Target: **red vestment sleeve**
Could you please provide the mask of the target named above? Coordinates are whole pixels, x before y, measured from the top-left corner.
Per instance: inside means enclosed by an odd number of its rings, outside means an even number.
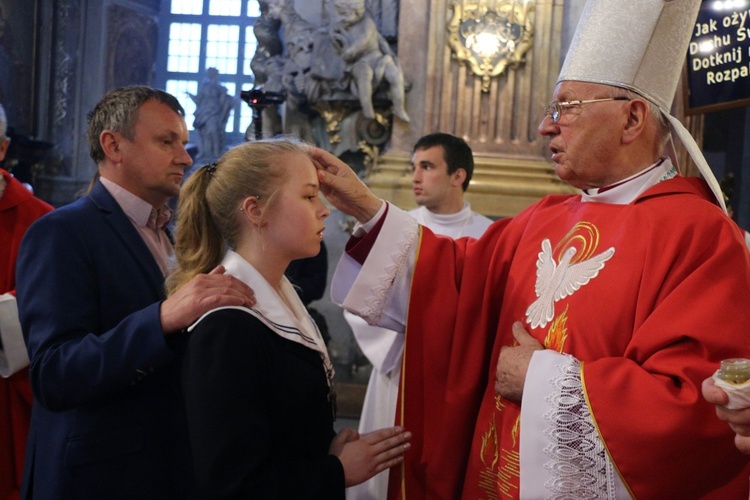
[[[384,213],[375,225],[368,233],[361,237],[352,236],[346,244],[345,250],[348,255],[361,264],[363,264],[373,246],[382,227],[388,212],[388,204],[386,205]]]

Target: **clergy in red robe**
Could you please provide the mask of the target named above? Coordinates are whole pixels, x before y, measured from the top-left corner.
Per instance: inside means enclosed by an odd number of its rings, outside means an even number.
[[[495,222],[479,240],[450,240],[436,236],[372,194],[346,165],[323,151],[317,155],[321,191],[335,207],[356,217],[359,223],[330,284],[333,300],[373,324],[406,333],[397,422],[414,434],[402,467],[391,471],[390,497],[406,499],[590,498],[623,499],[705,498],[748,499],[750,463],[734,446],[734,435],[701,396],[701,383],[728,357],[750,357],[750,258],[740,230],[727,215],[718,183],[688,131],[669,114],[700,0],[588,0],[538,132],[549,139],[549,153],[558,177],[581,191],[576,195],[546,197],[516,216]],[[672,133],[680,138],[705,180],[680,177],[670,158]]]
[[[20,488],[25,450],[31,412],[32,396],[28,378],[28,360],[21,332],[15,298],[15,263],[22,237],[33,221],[52,210],[51,206],[35,197],[24,185],[4,170],[0,169],[0,338],[2,342],[0,349],[0,422],[0,499],[17,498]]]
[[[389,205],[383,221],[357,245],[373,245],[355,280],[357,248],[341,262],[333,283],[333,297],[374,323],[395,325],[409,312],[398,423],[414,433],[404,469],[392,472],[392,494],[405,498],[541,498],[565,493],[578,498],[748,498],[748,460],[733,447],[733,434],[700,397],[700,381],[715,370],[721,358],[750,354],[747,338],[750,325],[750,260],[739,230],[713,203],[704,182],[677,176],[666,159],[618,187],[597,195],[548,197],[517,216],[496,222],[481,239],[452,241],[420,228],[404,213]],[[545,349],[535,353],[528,371],[521,404],[496,394],[494,369],[501,347],[514,345],[513,324],[520,321]]]
[[[700,380],[715,370],[721,358],[750,354],[747,336],[750,324],[750,264],[738,228],[710,203],[710,195],[703,182],[674,176],[665,161],[645,173],[647,189],[625,204],[618,188],[593,196],[548,198],[516,217],[497,222],[480,241],[451,243],[415,226],[391,206],[382,225],[351,249],[355,257],[360,244],[374,245],[356,280],[349,279],[357,261],[346,257],[333,281],[334,297],[374,323],[394,325],[409,314],[398,423],[413,431],[412,451],[391,496],[405,498],[542,498],[566,493],[577,498],[748,498],[748,460],[735,451],[731,434],[700,398]],[[512,331],[519,320],[546,349],[535,353],[526,375],[522,403],[496,394],[493,370],[502,347],[516,344]],[[620,186],[632,191],[637,178]],[[388,292],[394,282],[401,293]]]

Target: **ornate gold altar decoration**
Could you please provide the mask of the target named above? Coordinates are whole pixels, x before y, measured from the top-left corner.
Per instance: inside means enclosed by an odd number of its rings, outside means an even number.
[[[320,101],[315,103],[314,107],[320,114],[323,118],[325,123],[325,130],[328,135],[330,144],[335,145],[341,141],[340,133],[342,120],[351,112],[351,106],[336,105],[325,101]]]
[[[489,92],[491,78],[499,75],[509,67],[516,68],[524,61],[524,57],[532,44],[534,32],[533,28],[535,7],[534,0],[454,0],[450,3],[453,13],[447,27],[449,34],[448,43],[457,59],[466,62],[474,74],[482,77],[482,91]]]
[[[377,162],[380,156],[380,151],[379,147],[371,144],[364,140],[360,140],[358,143],[358,150],[364,154],[365,177],[377,170]]]

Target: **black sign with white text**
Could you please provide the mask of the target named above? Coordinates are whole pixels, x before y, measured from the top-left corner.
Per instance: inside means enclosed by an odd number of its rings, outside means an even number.
[[[695,25],[688,52],[687,68],[688,82],[688,104],[689,112],[701,112],[740,106],[750,105],[750,3],[746,0],[703,0]]]

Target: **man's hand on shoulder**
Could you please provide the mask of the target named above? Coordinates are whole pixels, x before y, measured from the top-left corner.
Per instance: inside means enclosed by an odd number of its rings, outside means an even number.
[[[252,307],[256,302],[253,290],[235,277],[225,274],[225,268],[220,265],[209,273],[197,275],[162,303],[160,317],[163,331],[166,335],[186,328],[206,312],[218,307],[231,306],[239,306]]]

